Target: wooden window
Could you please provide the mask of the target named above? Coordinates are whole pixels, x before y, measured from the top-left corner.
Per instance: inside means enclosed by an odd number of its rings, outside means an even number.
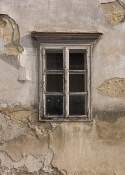
[[[42,107],[41,111],[43,120],[62,120],[66,121],[91,120],[90,115],[90,59],[90,46],[76,45],[78,46],[70,45],[45,45],[41,44],[41,64],[42,62],[41,69],[41,77],[40,81],[42,81],[42,97],[41,101]]]
[[[83,34],[67,33],[46,33],[32,32],[32,37],[38,40],[39,46],[40,59],[39,64],[39,117],[40,121],[92,121],[91,110],[91,58],[92,52],[91,52],[93,44],[97,38],[98,39],[101,34],[99,33],[89,34],[81,33]]]

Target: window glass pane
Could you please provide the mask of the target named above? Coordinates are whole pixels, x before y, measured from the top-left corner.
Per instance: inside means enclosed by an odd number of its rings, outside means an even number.
[[[85,100],[86,96],[78,95],[70,95],[69,98],[69,115],[85,115],[86,113],[86,98]]]
[[[70,74],[69,77],[69,92],[85,92],[86,91],[85,84],[85,75],[83,74]]]
[[[85,70],[85,55],[84,50],[69,50],[69,70]]]
[[[59,95],[56,96],[52,95],[47,95],[46,98],[46,115],[63,115],[63,96]]]
[[[46,77],[46,84],[47,88],[46,86],[46,92],[63,92],[63,75],[61,74],[47,74]]]
[[[60,50],[52,49],[50,50],[46,50],[46,69],[49,70],[63,70],[63,50]]]

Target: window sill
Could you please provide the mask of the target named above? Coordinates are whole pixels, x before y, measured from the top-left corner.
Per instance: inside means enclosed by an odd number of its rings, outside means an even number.
[[[62,117],[43,117],[45,118],[40,117],[40,121],[43,122],[92,122],[93,120],[86,116],[83,117],[81,116],[79,117],[70,117],[66,118]]]

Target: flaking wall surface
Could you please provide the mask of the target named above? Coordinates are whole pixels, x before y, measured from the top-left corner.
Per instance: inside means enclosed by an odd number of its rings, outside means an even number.
[[[27,0],[18,1],[16,0],[1,0],[0,3],[0,175],[75,175],[125,175],[125,159],[124,155],[125,151],[125,85],[125,51],[124,47],[125,33],[125,0],[120,1],[96,0],[89,0],[85,1],[81,0]],[[91,97],[93,122],[55,123],[50,122],[44,123],[38,121],[38,66],[39,64],[37,52],[37,42],[31,38],[31,31],[52,32],[100,32],[104,34],[94,45],[92,52],[91,69]]]

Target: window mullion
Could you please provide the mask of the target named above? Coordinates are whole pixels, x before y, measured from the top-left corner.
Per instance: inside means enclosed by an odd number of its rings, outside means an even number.
[[[64,49],[64,116],[67,117],[69,116],[69,50],[66,46]]]
[[[45,118],[46,114],[46,111],[45,113],[46,109],[46,59],[45,48],[42,48],[42,58],[43,72],[43,78],[42,82],[43,96],[43,106],[42,113]]]
[[[88,49],[85,51],[87,51],[86,58],[86,62],[87,68],[86,66],[87,69],[86,82],[88,82],[86,85],[87,89],[85,89],[89,92],[88,93],[87,101],[88,99],[87,104],[87,106],[88,110],[87,108],[88,113],[88,117],[91,121],[91,112],[90,114],[91,108],[91,103],[90,96],[91,90],[90,85],[91,79],[90,78],[91,72],[91,68],[90,70],[91,66],[91,50],[89,50],[93,48]]]

